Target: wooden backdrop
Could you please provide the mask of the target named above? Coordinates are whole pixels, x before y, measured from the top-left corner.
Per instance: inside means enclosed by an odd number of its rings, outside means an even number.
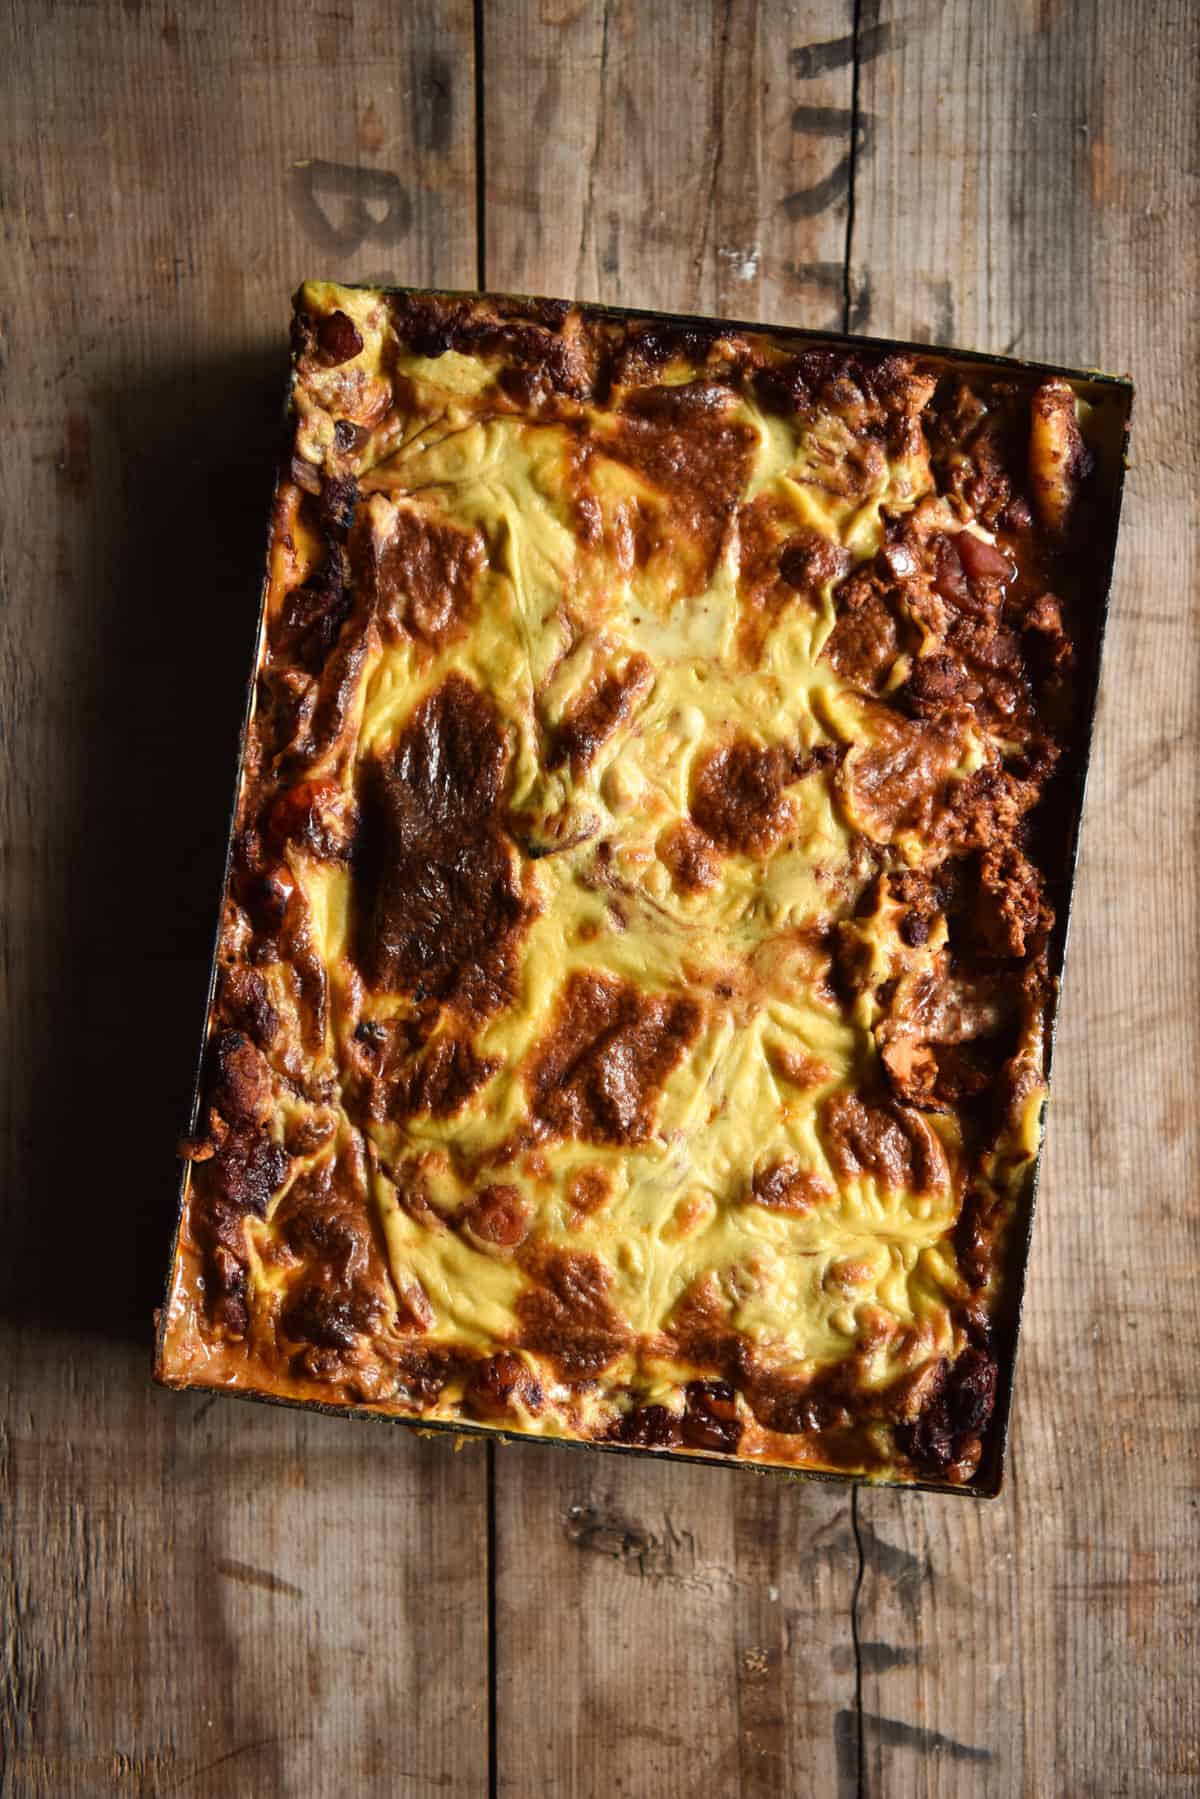
[[[0,1259],[0,1790],[6,1795],[706,1795],[1188,1795],[1200,1792],[1198,1531],[1198,769],[1198,14],[1191,0],[884,0],[436,0],[253,0],[8,0],[1,20],[0,507],[4,1045]],[[528,289],[929,339],[1134,372],[1139,399],[1006,1494],[993,1504],[823,1488],[527,1448],[489,1449],[151,1389],[148,1345],[203,996],[282,377],[288,296],[304,274]]]

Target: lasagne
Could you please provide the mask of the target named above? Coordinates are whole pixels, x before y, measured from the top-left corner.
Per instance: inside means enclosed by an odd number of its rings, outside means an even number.
[[[1039,820],[1071,732],[1081,618],[1090,644],[1101,594],[1086,547],[1102,390],[1004,366],[546,302],[308,285],[296,296],[288,452],[275,494],[263,619],[219,939],[203,1084],[158,1352],[160,1380],[440,1423],[887,1479],[969,1485],[980,1477],[1011,1327],[1040,1133],[1059,854]]]

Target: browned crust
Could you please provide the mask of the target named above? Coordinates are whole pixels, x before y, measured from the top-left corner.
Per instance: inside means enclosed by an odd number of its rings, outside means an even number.
[[[534,1054],[529,1077],[531,1112],[539,1129],[549,1136],[622,1144],[641,1142],[649,1132],[655,1099],[667,1076],[683,1056],[701,1026],[702,1011],[696,1001],[684,995],[647,995],[637,986],[597,972],[573,973],[559,999],[553,1030]]]
[[[682,895],[713,885],[726,856],[766,857],[786,835],[794,816],[787,790],[816,768],[828,771],[878,844],[911,830],[937,849],[935,878],[894,893],[899,940],[919,957],[938,919],[951,921],[952,952],[922,971],[899,966],[880,987],[879,1086],[826,1101],[820,1131],[838,1176],[931,1193],[948,1178],[930,1111],[967,1107],[981,1153],[998,1143],[1038,1073],[1009,1049],[1009,1023],[977,1033],[947,1022],[949,1001],[1000,968],[1024,1018],[1038,1014],[1049,994],[1045,951],[1054,916],[1027,830],[1066,737],[1074,654],[1069,603],[1050,590],[1088,462],[1067,388],[1049,382],[1032,397],[994,392],[982,410],[966,382],[932,400],[936,378],[910,359],[837,349],[782,354],[754,335],[568,309],[424,295],[390,298],[396,331],[425,356],[453,349],[500,358],[496,403],[548,414],[612,400],[612,426],[600,443],[581,438],[572,476],[580,542],[588,543],[590,471],[597,455],[625,462],[661,496],[697,547],[680,591],[699,591],[731,531],[752,442],[730,411],[739,391],[783,411],[835,409],[856,435],[864,483],[881,445],[899,453],[926,429],[943,492],[961,498],[997,539],[898,525],[872,565],[853,572],[819,535],[745,507],[740,520],[740,653],[751,664],[780,608],[833,587],[836,622],[825,653],[834,669],[877,707],[874,749],[835,771],[833,755],[733,738],[698,763],[687,821],[663,835],[657,850]],[[300,517],[322,551],[270,618],[238,820],[226,939],[185,1238],[206,1282],[206,1328],[234,1347],[249,1333],[245,1220],[262,1217],[301,1157],[321,1146],[320,1124],[279,1145],[268,1133],[280,1016],[258,966],[279,959],[290,969],[303,1045],[321,1039],[330,1001],[288,866],[289,849],[354,868],[363,896],[354,955],[366,991],[407,995],[415,1009],[402,1033],[362,1038],[356,1092],[372,1117],[454,1116],[498,1071],[474,1041],[481,1022],[512,999],[514,955],[532,914],[505,808],[510,746],[492,704],[459,673],[443,678],[349,793],[334,772],[371,631],[403,633],[436,652],[470,627],[483,538],[394,509],[369,546],[357,481],[293,459],[277,511],[277,535]],[[628,1326],[611,1304],[602,1260],[528,1239],[530,1208],[518,1185],[481,1182],[452,1225],[494,1253],[518,1258],[527,1279],[511,1346],[480,1357],[418,1342],[433,1314],[417,1283],[394,1303],[359,1169],[330,1156],[289,1188],[276,1214],[283,1253],[296,1261],[268,1342],[253,1345],[260,1370],[275,1358],[280,1383],[322,1381],[370,1404],[356,1371],[390,1295],[390,1364],[417,1406],[465,1376],[464,1411],[487,1421],[540,1413],[546,1395],[517,1350],[540,1353],[566,1382],[589,1383],[628,1348]],[[817,1437],[829,1465],[871,1466],[868,1424],[883,1416],[913,1469],[962,1482],[975,1471],[996,1395],[996,1357],[980,1337],[923,1383],[864,1407],[853,1367],[801,1381],[763,1370],[706,1294],[689,1295],[671,1333],[675,1349],[713,1377],[688,1383],[681,1411],[633,1402],[608,1429],[619,1442],[736,1454],[748,1413],[764,1430]],[[542,1137],[620,1146],[645,1139],[662,1084],[699,1034],[703,1009],[689,994],[648,994],[599,974],[572,976],[529,1072],[530,1115]],[[582,771],[629,718],[654,676],[643,656],[582,694],[548,735],[544,765]],[[955,1238],[962,1275],[978,1290],[991,1280],[1004,1225],[993,1198],[968,1185]],[[795,1163],[753,1171],[744,1203],[800,1214],[828,1199],[826,1183]],[[297,324],[297,352],[328,371],[353,363],[363,339],[344,313]],[[970,720],[1003,724],[1017,748],[1009,763],[948,787]],[[605,1206],[612,1178],[600,1168],[580,1171],[568,1196],[576,1222]],[[821,1083],[822,1069],[776,1048],[771,1066],[797,1088]],[[664,391],[658,375],[678,355],[704,364],[702,377]],[[1013,454],[1014,417],[1032,407],[1032,465]],[[609,550],[634,566],[657,554],[654,539],[636,535]],[[838,947],[842,986],[862,993],[850,937]],[[343,420],[335,443],[352,460],[362,426]],[[911,659],[902,685],[887,682],[900,655]],[[298,1065],[287,1076],[319,1108]]]

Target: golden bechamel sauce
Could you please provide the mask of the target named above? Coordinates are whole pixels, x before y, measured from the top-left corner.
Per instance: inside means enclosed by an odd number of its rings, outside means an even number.
[[[312,318],[345,312],[365,341],[353,365],[355,416],[380,419],[356,455],[360,490],[383,532],[396,504],[481,532],[487,545],[467,629],[440,646],[374,633],[352,711],[352,754],[330,763],[349,792],[361,761],[385,748],[453,671],[493,700],[510,739],[506,802],[534,834],[544,819],[565,847],[523,867],[537,910],[519,945],[516,1001],[483,1021],[474,1046],[499,1069],[454,1115],[367,1124],[369,1195],[396,1293],[421,1289],[433,1318],[418,1340],[396,1322],[395,1294],[375,1337],[490,1351],[517,1344],[545,1394],[543,1409],[483,1421],[528,1435],[600,1435],[630,1398],[675,1407],[697,1368],[671,1358],[665,1337],[683,1297],[709,1275],[728,1323],[766,1368],[805,1377],[854,1358],[858,1391],[876,1394],[963,1347],[953,1309],[972,1297],[952,1247],[963,1187],[959,1123],[952,1109],[924,1115],[943,1151],[944,1174],[923,1192],[847,1177],[831,1162],[821,1116],[831,1094],[859,1090],[877,1062],[870,1005],[836,998],[815,934],[852,913],[875,869],[860,841],[873,838],[893,868],[921,862],[922,844],[901,831],[884,844],[874,815],[856,815],[854,766],[874,742],[874,712],[820,655],[835,621],[831,593],[781,610],[750,663],[739,642],[738,541],[729,530],[703,591],[683,592],[696,562],[666,495],[626,461],[594,457],[589,479],[606,527],[593,547],[581,541],[566,471],[577,437],[562,420],[539,421],[484,404],[497,369],[488,355],[420,357],[395,342],[379,295],[310,283],[302,302]],[[519,1258],[476,1247],[460,1230],[431,1228],[401,1202],[385,1170],[420,1160],[433,1209],[450,1218],[472,1197],[462,1171],[520,1136],[530,1119],[525,1076],[573,971],[611,973],[648,994],[683,992],[701,1005],[701,1027],[657,1096],[649,1140],[627,1144],[548,1139],[493,1174],[528,1200],[539,1241],[596,1255],[612,1276],[606,1299],[632,1330],[629,1344],[594,1381],[570,1389],[549,1360],[518,1344],[516,1303],[529,1281]],[[909,510],[934,487],[924,452],[883,458],[868,485],[838,478],[852,444],[836,415],[806,429],[740,400],[725,417],[751,427],[757,443],[739,500],[772,499],[780,537],[807,525],[863,563],[882,544],[882,513]],[[844,764],[818,767],[786,788],[791,822],[767,855],[720,851],[716,886],[680,893],[657,847],[687,813],[699,758],[734,739],[846,750]],[[179,1384],[220,1384],[454,1421],[463,1414],[461,1378],[422,1407],[365,1344],[353,1382],[322,1383],[248,1343],[227,1343],[204,1324],[202,1271],[185,1217],[160,1371]],[[345,1076],[347,1019],[405,1011],[405,998],[364,991],[354,965],[354,881],[347,865],[320,861],[291,846],[287,856],[306,897],[331,1000],[324,1046],[307,1060],[335,1096]],[[546,768],[545,735],[600,675],[641,653],[653,676],[587,768]],[[347,407],[346,369],[312,373],[299,393],[298,453],[320,468],[331,457],[333,422]],[[269,1321],[296,1270],[278,1251],[272,1223],[287,1186],[264,1218],[247,1220],[253,1314]],[[986,1172],[1011,1196],[1023,1195],[1037,1147],[1043,1089],[1037,1083]],[[753,1175],[785,1161],[812,1173],[828,1196],[799,1212],[754,1202]],[[821,1466],[819,1438],[767,1431],[746,1411],[740,1457]],[[295,520],[290,544],[274,548],[270,616],[316,552]],[[347,1154],[360,1128],[334,1100],[334,1137],[290,1166],[289,1184],[323,1158]],[[950,785],[997,758],[997,749],[968,725],[945,771]],[[581,1216],[569,1200],[572,1176],[599,1167],[610,1177],[607,1203]],[[860,1465],[881,1472],[897,1461],[886,1423],[865,1426]],[[286,963],[260,971],[289,1036],[296,1005]],[[270,1131],[278,1141],[306,1102],[279,1081]],[[631,518],[656,547],[623,565],[611,550]],[[612,846],[607,884],[588,879],[599,839]],[[789,1055],[810,1069],[808,1085],[780,1073]],[[682,382],[696,372],[680,361],[659,378]],[[598,410],[589,425],[601,446],[610,416]],[[402,411],[390,403],[397,376],[409,382]],[[1025,1048],[1040,1069],[1041,1045],[1032,1034]]]

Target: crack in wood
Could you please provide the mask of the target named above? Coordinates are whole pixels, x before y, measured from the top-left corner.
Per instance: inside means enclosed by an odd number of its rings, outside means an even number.
[[[238,1746],[222,1755],[183,1774],[167,1791],[177,1792],[203,1775],[234,1760],[272,1744],[279,1739],[272,1737],[267,1737],[248,1742]]]
[[[227,1579],[277,1595],[297,1599],[305,1598],[303,1589],[268,1570],[260,1569],[250,1564],[231,1559],[221,1559],[216,1564],[217,1572]]]
[[[496,1799],[499,1791],[498,1697],[498,1674],[499,1662],[497,1628],[498,1621],[497,1594],[498,1583],[497,1564],[497,1505],[495,1445],[489,1442],[486,1446],[486,1484],[487,1682],[487,1701],[488,1791],[489,1799]]]
[[[858,122],[860,110],[860,56],[863,28],[863,0],[854,0],[853,47],[853,68],[850,112],[851,116],[850,143],[847,158],[847,209],[844,251],[843,302],[843,331],[851,331],[851,317],[855,310],[851,274],[856,208],[856,185],[858,169]]]
[[[859,1488],[852,1488],[850,1510],[851,1528],[857,1556],[857,1567],[850,1608],[851,1641],[853,1650],[855,1684],[853,1722],[853,1748],[855,1772],[854,1790],[857,1799],[865,1799],[865,1764],[863,1734],[863,1662],[860,1632],[859,1609],[865,1569],[864,1545],[859,1516]],[[840,1771],[848,1753],[844,1729],[840,1736],[837,1728],[841,1713],[835,1720],[835,1750]]]
[[[476,267],[476,285],[482,292],[486,281],[486,226],[487,204],[485,168],[486,127],[483,0],[473,0],[474,108]]]
[[[598,101],[596,131],[589,164],[586,195],[581,222],[577,259],[576,288],[582,284],[583,261],[594,209],[595,184],[604,134],[604,102],[608,67],[610,35],[610,0],[605,0],[602,27],[600,66],[597,87]]]
[[[704,259],[711,235],[718,180],[725,152],[725,110],[722,104],[731,21],[730,14],[730,0],[724,0],[723,15],[713,80],[713,100],[709,113],[714,125],[701,238],[693,259],[693,281],[695,304],[699,304]]]

